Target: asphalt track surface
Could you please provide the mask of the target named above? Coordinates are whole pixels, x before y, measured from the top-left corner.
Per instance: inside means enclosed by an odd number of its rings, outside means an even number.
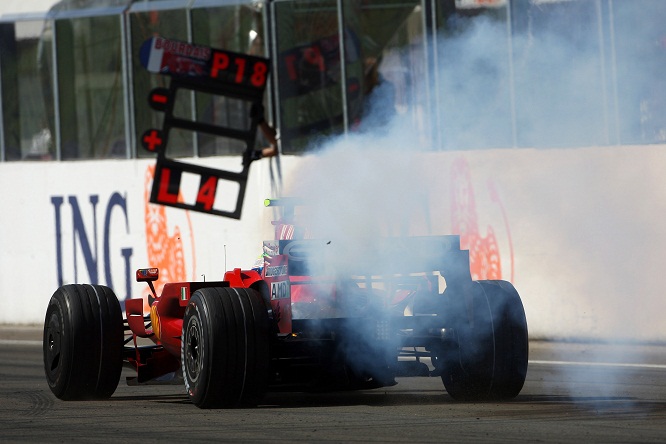
[[[270,393],[258,408],[235,410],[200,410],[190,403],[182,386],[126,386],[124,378],[132,373],[127,369],[115,394],[109,400],[90,402],[63,402],[54,397],[46,384],[42,364],[41,329],[0,327],[0,442],[158,442],[441,442],[666,442],[666,346],[650,346],[531,342],[530,361],[525,387],[515,400],[502,403],[458,403],[447,395],[439,378],[401,378],[395,387],[367,391],[320,394],[288,393]]]

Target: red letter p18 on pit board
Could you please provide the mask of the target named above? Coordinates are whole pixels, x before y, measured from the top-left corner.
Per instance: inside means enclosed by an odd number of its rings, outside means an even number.
[[[250,55],[206,47],[159,37],[152,37],[144,42],[140,49],[140,60],[145,69],[152,73],[183,77],[208,78],[215,81],[261,90],[265,88],[269,70],[269,64],[267,59]]]

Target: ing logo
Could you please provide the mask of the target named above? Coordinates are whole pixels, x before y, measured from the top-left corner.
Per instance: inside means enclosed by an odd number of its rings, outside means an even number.
[[[196,261],[194,236],[189,211],[180,209],[168,211],[165,206],[150,203],[151,188],[154,176],[155,166],[151,165],[146,169],[144,185],[144,208],[146,236],[147,260],[150,267],[157,267],[160,271],[159,280],[155,282],[156,292],[160,293],[165,283],[170,282],[181,282],[195,279],[196,273]],[[146,290],[144,300],[147,300],[148,289]],[[177,200],[182,201],[180,193]],[[192,278],[188,279],[188,270]]]
[[[480,230],[476,201],[469,164],[464,158],[458,158],[453,162],[451,174],[451,198],[452,232],[460,235],[461,249],[469,249],[470,259],[470,268],[472,279],[477,280],[489,279],[494,280],[502,279],[502,262],[495,229],[490,224],[486,228],[485,237]],[[512,241],[508,223],[502,202],[493,182],[489,180],[487,184],[491,202],[497,205],[502,215],[508,241],[510,253],[509,258],[511,272],[510,281],[514,281],[514,262]]]

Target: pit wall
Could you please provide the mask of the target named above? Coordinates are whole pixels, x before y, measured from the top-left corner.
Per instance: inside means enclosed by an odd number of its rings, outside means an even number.
[[[421,154],[414,161],[427,184],[421,196],[427,203],[421,212],[410,214],[413,234],[459,234],[470,251],[472,273],[476,279],[503,279],[512,281],[522,296],[532,339],[598,339],[660,342],[666,340],[666,300],[658,278],[666,258],[666,183],[661,177],[666,168],[666,146],[655,146],[538,150],[524,149]],[[0,324],[42,324],[49,297],[63,283],[97,283],[111,286],[120,299],[147,296],[145,284],[134,283],[135,268],[160,266],[161,282],[185,280],[221,280],[225,269],[250,267],[261,252],[261,240],[273,238],[273,210],[264,208],[263,199],[270,196],[274,187],[268,159],[252,165],[241,221],[146,204],[153,160],[0,163],[0,186],[3,192],[0,226]],[[313,157],[282,156],[281,167],[285,190],[298,182],[300,174],[311,167]],[[206,165],[237,170],[237,158],[208,159]]]

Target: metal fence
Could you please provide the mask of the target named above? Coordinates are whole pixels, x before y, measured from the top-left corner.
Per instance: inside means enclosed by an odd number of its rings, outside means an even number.
[[[0,161],[136,158],[152,155],[138,147],[137,140],[146,128],[160,126],[159,115],[148,108],[147,92],[166,83],[160,76],[146,72],[137,60],[140,44],[154,35],[245,53],[269,56],[273,66],[266,102],[267,117],[279,130],[281,151],[292,155],[308,151],[332,135],[376,130],[384,125],[404,125],[415,134],[414,143],[423,150],[447,150],[527,147],[550,148],[661,143],[666,140],[666,78],[661,74],[666,63],[666,32],[660,24],[666,16],[666,2],[659,0],[614,1],[610,0],[388,0],[382,1],[316,0],[249,2],[222,0],[170,0],[166,1],[93,0],[85,2],[62,1],[45,14],[0,15]],[[215,122],[242,120],[244,109],[226,98],[192,93],[178,101],[176,112],[193,119]],[[237,154],[238,148],[229,140],[184,131],[170,136],[171,157],[200,157]]]

